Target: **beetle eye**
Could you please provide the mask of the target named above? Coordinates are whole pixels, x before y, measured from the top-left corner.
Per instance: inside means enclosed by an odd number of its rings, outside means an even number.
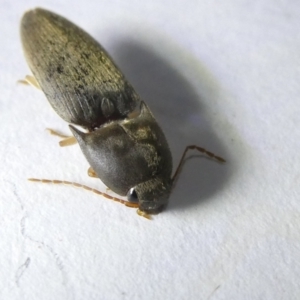
[[[127,198],[129,202],[133,202],[137,203],[138,201],[138,197],[134,188],[131,188],[128,193],[127,196]]]

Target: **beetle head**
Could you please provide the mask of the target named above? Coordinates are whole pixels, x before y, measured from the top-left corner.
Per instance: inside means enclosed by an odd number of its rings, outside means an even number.
[[[141,183],[130,189],[127,195],[128,201],[133,202],[138,202],[140,210],[149,214],[156,214],[162,211],[168,202],[168,199],[170,195],[172,186],[172,180],[158,177],[156,177],[148,181]]]

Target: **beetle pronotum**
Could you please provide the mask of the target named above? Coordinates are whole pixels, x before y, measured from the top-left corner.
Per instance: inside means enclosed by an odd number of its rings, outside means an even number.
[[[74,136],[61,141],[63,145],[73,144],[76,139],[91,168],[91,173],[100,178],[107,187],[121,196],[127,195],[128,202],[76,183],[54,180],[30,179],[36,181],[69,184],[87,189],[131,207],[137,207],[139,214],[145,216],[158,213],[166,206],[171,190],[188,150],[195,149],[220,162],[226,161],[203,148],[193,145],[187,146],[176,170],[172,177],[172,156],[164,134],[156,121],[147,105],[140,98],[102,46],[83,30],[61,16],[46,10],[38,8],[25,13],[21,23],[21,35],[25,56],[29,66],[34,76],[27,76],[25,81],[42,90],[56,113],[68,123],[78,125],[87,130],[86,134],[69,124],[69,126]]]

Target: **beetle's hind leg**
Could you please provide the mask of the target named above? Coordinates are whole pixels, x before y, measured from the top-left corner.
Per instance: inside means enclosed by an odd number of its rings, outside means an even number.
[[[73,145],[77,143],[77,141],[74,136],[68,136],[60,133],[52,129],[47,128],[46,130],[49,131],[50,134],[53,135],[63,138],[59,143],[60,146],[62,147],[69,146]]]
[[[41,90],[41,88],[35,77],[31,75],[26,75],[24,79],[23,80],[19,80],[18,82],[26,85],[30,85],[33,86],[38,89]]]
[[[48,129],[47,127],[47,129],[50,133],[50,134],[58,136],[64,139],[59,142],[59,145],[62,147],[73,145],[77,143],[77,140],[72,136],[68,136],[60,133],[52,129]],[[23,80],[19,80],[18,82],[26,85],[30,85],[33,86],[38,89],[41,90],[41,88],[35,77],[31,75],[26,75],[24,79]]]

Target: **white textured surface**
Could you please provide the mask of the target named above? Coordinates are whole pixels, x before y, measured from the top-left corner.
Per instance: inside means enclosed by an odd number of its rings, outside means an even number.
[[[261,0],[247,1],[158,1],[75,1],[30,1],[1,1],[0,70],[1,95],[0,100],[0,237],[0,299],[196,299],[300,299],[300,162],[299,157],[300,135],[300,7],[297,1]],[[167,210],[154,218],[151,222],[137,216],[135,211],[84,191],[67,187],[29,183],[26,178],[31,177],[72,180],[106,191],[100,181],[86,177],[87,164],[77,146],[60,149],[56,138],[48,135],[44,129],[48,127],[67,132],[67,125],[53,112],[42,93],[27,86],[17,85],[16,81],[29,73],[22,51],[19,36],[19,21],[24,11],[37,5],[54,11],[70,19],[91,33],[111,54],[140,94],[149,104],[166,134],[171,146],[176,166],[185,145],[193,143],[198,144],[226,158],[229,162],[223,166],[206,159],[196,158],[187,160]]]

